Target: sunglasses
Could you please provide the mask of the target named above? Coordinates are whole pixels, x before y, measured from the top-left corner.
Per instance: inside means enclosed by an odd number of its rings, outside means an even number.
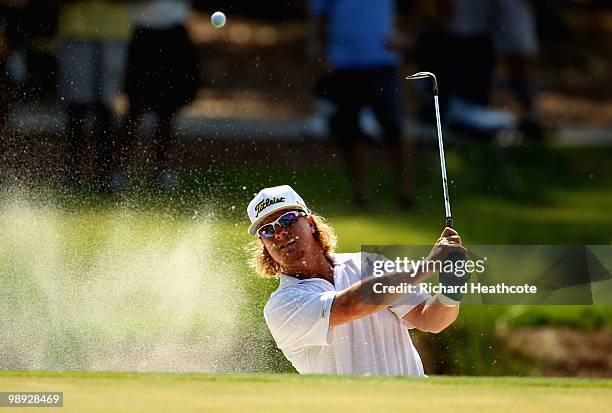
[[[297,221],[300,216],[304,217],[308,215],[305,211],[290,211],[280,216],[279,218],[272,222],[262,226],[257,230],[257,234],[259,238],[270,238],[274,236],[275,232],[275,225],[277,224],[284,228],[286,228],[290,226]]]

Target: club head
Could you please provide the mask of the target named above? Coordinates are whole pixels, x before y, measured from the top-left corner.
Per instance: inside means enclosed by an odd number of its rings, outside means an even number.
[[[433,89],[434,95],[438,95],[438,88],[437,79],[435,75],[431,72],[418,72],[414,74],[406,77],[405,79],[408,80],[414,80],[431,78],[433,82]]]
[[[414,80],[421,79],[432,78],[435,80],[436,78],[434,74],[430,72],[420,72],[413,74],[406,77],[405,79],[408,80]]]

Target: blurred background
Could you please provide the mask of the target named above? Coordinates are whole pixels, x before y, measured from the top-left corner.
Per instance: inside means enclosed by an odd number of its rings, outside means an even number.
[[[7,370],[104,370],[232,372],[287,372],[293,370],[275,346],[262,318],[263,307],[277,281],[258,279],[248,265],[245,205],[261,187],[290,183],[315,211],[327,217],[339,235],[339,252],[358,251],[362,244],[429,244],[436,240],[444,221],[431,91],[427,82],[393,84],[402,140],[389,139],[386,119],[370,108],[358,108],[359,151],[334,128],[339,105],[364,97],[359,88],[339,87],[338,68],[319,32],[324,1],[222,1],[0,0],[0,285],[5,297],[0,303],[0,368]],[[612,6],[604,0],[396,1],[384,16],[394,22],[385,46],[399,78],[423,69],[438,74],[453,214],[465,244],[610,244],[612,229],[612,85]],[[612,307],[594,306],[464,306],[458,322],[440,335],[412,334],[430,374],[485,375],[537,375],[612,377]],[[376,32],[382,18],[357,13],[327,27],[327,35],[357,19],[364,33]],[[209,15],[218,9],[228,16],[223,28],[212,27]]]

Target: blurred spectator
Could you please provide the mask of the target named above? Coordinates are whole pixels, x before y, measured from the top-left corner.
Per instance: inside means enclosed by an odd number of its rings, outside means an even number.
[[[82,164],[86,152],[90,150],[86,133],[89,115],[93,115],[93,126],[96,187],[100,190],[107,191],[111,189],[114,158],[113,104],[119,92],[124,73],[126,43],[130,34],[129,19],[126,6],[122,2],[106,0],[82,0],[78,1],[64,0],[59,3],[59,14],[58,33],[60,42],[58,61],[59,83],[59,96],[67,115],[67,137],[69,146],[70,164],[67,173],[72,184],[81,185],[84,177]]]
[[[4,82],[3,94],[5,101],[9,95],[19,96],[21,103],[29,102],[40,97],[41,91],[48,96],[55,95],[55,50],[51,50],[56,30],[57,20],[57,0],[0,0],[0,51],[0,64],[3,68]],[[5,106],[4,116],[8,115],[8,111]]]
[[[11,73],[9,66],[17,66],[15,62],[24,60],[18,57],[19,48],[23,46],[24,41],[23,36],[22,24],[24,16],[30,3],[29,0],[0,0],[0,110],[0,131],[3,131],[11,111],[14,99],[14,89],[15,85],[14,78],[17,73]],[[19,72],[26,70],[21,66]]]
[[[450,96],[444,101],[447,111],[446,122],[473,127],[478,130],[494,132],[516,126],[516,121],[509,113],[488,108],[490,91],[498,62],[504,70],[508,88],[520,104],[519,125],[526,137],[541,138],[543,130],[540,124],[536,101],[538,84],[536,60],[539,50],[534,12],[530,0],[441,0],[441,10],[448,16],[448,28],[423,34],[416,56],[421,68],[436,71],[443,82],[442,91]]]
[[[496,52],[503,64],[506,71],[510,90],[518,100],[521,105],[520,126],[527,136],[537,138],[541,135],[542,129],[539,123],[535,100],[537,89],[537,68],[536,61],[539,50],[536,27],[536,20],[531,2],[527,0],[455,0],[455,6],[451,29],[455,34],[464,35],[489,34]]]
[[[11,135],[7,127],[10,115],[13,108],[15,95],[14,90],[14,82],[9,72],[9,60],[14,54],[18,41],[15,28],[20,15],[22,15],[29,3],[27,0],[0,0],[0,164],[5,165],[5,157],[11,144]],[[0,173],[0,182],[4,181],[4,169]]]
[[[12,97],[12,85],[6,68],[6,64],[10,51],[10,44],[7,36],[7,32],[6,28],[7,24],[7,12],[11,2],[5,0],[1,0],[0,3],[0,131],[1,135],[0,140],[0,149],[4,149],[5,133],[4,129],[11,109]]]
[[[27,68],[27,77],[26,82],[23,86],[29,97],[35,100],[47,98],[55,99],[57,94],[57,85],[56,66],[57,60],[55,38],[57,33],[58,15],[58,0],[29,0],[29,5],[23,19],[23,24],[21,30],[25,39],[25,60]]]
[[[397,69],[401,59],[398,49],[399,43],[395,28],[396,5],[394,0],[338,0],[334,1],[309,0],[311,34],[310,55],[322,65],[324,74],[318,91],[333,102],[335,106],[330,122],[330,131],[342,146],[345,163],[354,186],[355,199],[358,204],[366,204],[370,198],[366,184],[366,170],[367,162],[365,158],[364,135],[359,123],[360,113],[364,107],[370,107],[382,131],[382,139],[398,178],[398,196],[401,205],[405,207],[412,205],[413,166],[410,159],[411,143],[403,137],[403,115]]]
[[[129,154],[132,140],[145,113],[152,112],[156,115],[157,125],[154,137],[155,180],[164,189],[174,189],[177,184],[177,177],[172,168],[172,152],[176,142],[175,131],[175,116],[182,107],[193,100],[199,87],[200,74],[198,64],[196,50],[187,32],[185,25],[191,13],[191,3],[187,0],[152,0],[133,2],[131,10],[131,17],[135,30],[129,48],[127,74],[125,86],[129,102],[129,108],[125,126],[123,153]]]

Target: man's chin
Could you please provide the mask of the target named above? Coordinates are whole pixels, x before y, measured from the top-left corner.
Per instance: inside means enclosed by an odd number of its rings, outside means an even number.
[[[305,255],[305,251],[299,247],[296,243],[287,246],[280,250],[282,255],[283,255],[284,261],[288,261],[293,262],[300,259]]]

